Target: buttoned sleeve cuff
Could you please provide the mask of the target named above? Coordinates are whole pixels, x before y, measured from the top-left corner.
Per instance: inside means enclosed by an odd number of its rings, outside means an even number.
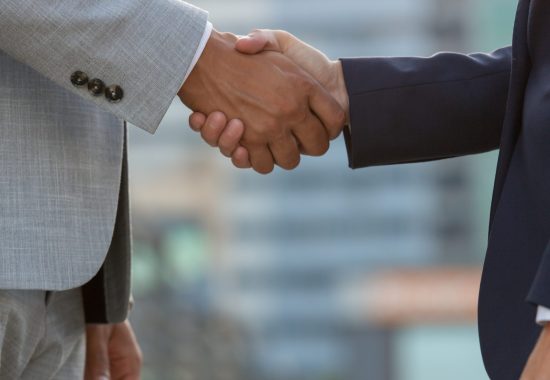
[[[121,1],[98,0],[89,2],[71,1],[52,2],[18,1],[3,3],[0,18],[2,29],[0,36],[0,50],[37,71],[57,84],[121,118],[149,132],[154,133],[181,87],[194,59],[207,29],[208,17],[207,12],[181,0],[143,0]]]

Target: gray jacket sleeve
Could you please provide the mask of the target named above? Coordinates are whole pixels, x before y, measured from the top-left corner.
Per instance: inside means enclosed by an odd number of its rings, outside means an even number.
[[[31,67],[57,84],[91,101],[119,117],[152,133],[157,129],[160,122],[181,86],[203,35],[207,21],[207,13],[185,2],[177,0],[5,0],[0,7],[0,49],[19,61]],[[106,86],[119,85],[125,94],[119,103],[109,103],[104,95],[94,96],[88,91],[86,86],[78,88],[71,83],[71,75],[77,71],[83,71],[90,79],[97,78],[104,82]]]

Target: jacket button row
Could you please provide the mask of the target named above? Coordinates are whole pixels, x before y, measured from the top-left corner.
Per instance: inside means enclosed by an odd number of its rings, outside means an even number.
[[[106,87],[104,82],[101,80],[96,78],[89,80],[88,75],[81,71],[77,71],[72,74],[70,79],[72,84],[76,87],[81,88],[87,85],[88,90],[92,96],[100,96],[102,93],[108,101],[114,103],[120,102],[124,95],[124,93],[121,87],[117,85],[113,85]]]

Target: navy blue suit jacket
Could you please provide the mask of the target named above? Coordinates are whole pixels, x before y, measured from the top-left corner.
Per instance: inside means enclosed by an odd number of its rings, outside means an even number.
[[[540,333],[540,328],[536,323],[536,305],[550,306],[550,2],[546,0],[519,0],[512,46],[492,53],[467,55],[444,53],[428,58],[358,58],[342,60],[350,102],[352,133],[345,133],[351,168],[440,159],[500,149],[490,221],[490,235],[479,300],[479,331],[485,365],[491,379],[518,379]]]

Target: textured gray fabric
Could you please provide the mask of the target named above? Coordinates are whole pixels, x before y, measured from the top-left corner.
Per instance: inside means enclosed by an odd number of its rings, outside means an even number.
[[[103,266],[93,279],[83,286],[84,306],[87,323],[118,323],[123,321],[127,318],[130,295],[131,255],[132,243],[128,184],[128,172],[127,153],[125,148],[123,160],[120,190],[116,220],[112,240]]]
[[[124,128],[123,122],[108,112],[64,90],[30,68],[15,61],[5,54],[0,54],[0,208],[0,289],[30,289],[63,290],[78,286],[90,279],[99,269],[109,248],[115,219],[120,182]]]
[[[0,291],[0,379],[43,380],[55,379],[62,380],[82,379],[84,370],[85,348],[85,328],[82,298],[79,288],[67,291],[50,293],[46,298],[46,291],[13,290],[9,291],[4,290]]]
[[[0,9],[0,49],[74,93],[81,95],[125,120],[151,132],[155,130],[181,85],[199,44],[207,23],[207,13],[180,0],[50,0],[46,1],[24,0],[3,0]],[[99,78],[109,85],[118,83],[124,90],[124,98],[121,103],[107,105],[103,97],[93,98],[84,90],[74,88],[68,79],[75,70],[85,71],[91,78]]]
[[[0,6],[0,202],[0,289],[33,289],[64,290],[80,286],[90,280],[99,270],[111,245],[120,187],[124,139],[124,119],[153,132],[178,91],[206,26],[206,13],[178,0],[99,0],[93,1],[59,0],[54,1],[6,0]],[[124,98],[120,103],[110,104],[102,97],[92,97],[87,90],[73,87],[69,79],[74,70],[83,70],[91,77],[101,78],[106,84],[119,84],[124,90]],[[127,275],[117,278],[118,268],[107,268],[108,281],[127,281]],[[112,265],[129,265],[125,260],[112,259]]]

